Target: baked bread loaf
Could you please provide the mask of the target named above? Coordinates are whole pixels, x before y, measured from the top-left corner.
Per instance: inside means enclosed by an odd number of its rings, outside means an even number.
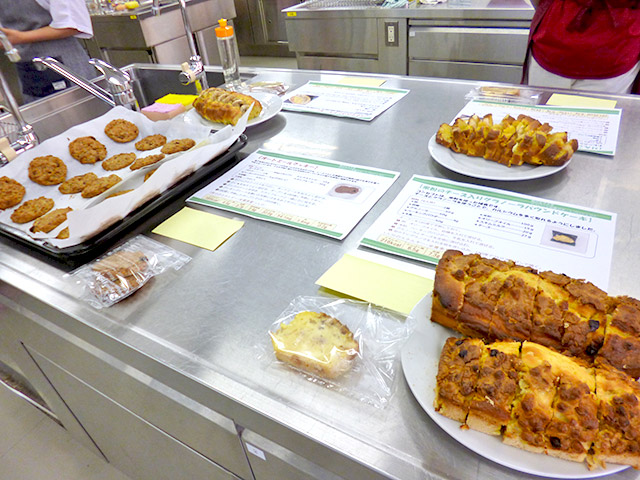
[[[508,115],[498,124],[494,124],[490,113],[481,118],[476,115],[466,118],[459,117],[452,124],[441,124],[436,136],[436,142],[456,152],[497,162],[507,166],[519,166],[525,163],[533,165],[561,166],[567,162],[578,148],[577,139],[568,140],[567,132],[552,132],[552,128],[548,123],[543,124],[527,115],[520,115],[515,119]]]
[[[499,342],[486,345],[474,338],[449,338],[444,345],[439,363],[434,407],[440,414],[461,422],[465,427],[500,436],[505,443],[526,450],[578,462],[587,461],[590,468],[596,465],[604,466],[607,461],[631,465],[640,469],[640,385],[628,376],[607,365],[598,363],[592,367],[580,359],[568,357],[546,347],[530,342]]]
[[[218,88],[210,88],[203,91],[194,101],[193,105],[197,112],[204,118],[217,123],[236,125],[241,116],[251,107],[251,111],[249,115],[249,121],[257,117],[262,110],[262,106],[260,102],[254,98],[237,92],[233,92]]]
[[[334,379],[348,372],[352,367],[353,363],[359,352],[359,344],[354,338],[352,332],[338,320],[323,313],[305,311],[297,314],[289,324],[281,324],[278,330],[270,333],[276,357],[280,360],[302,370],[327,379]]]
[[[454,250],[447,250],[436,267],[431,316],[431,320],[471,337],[481,338],[489,342],[500,340],[533,341],[568,355],[581,358],[589,362],[597,360],[615,367],[635,378],[640,377],[640,301],[629,297],[611,297],[591,283],[548,271],[542,272],[507,261],[484,258],[476,254],[466,255]]]

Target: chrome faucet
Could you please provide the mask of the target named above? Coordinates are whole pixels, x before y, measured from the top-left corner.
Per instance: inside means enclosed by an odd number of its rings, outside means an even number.
[[[109,91],[107,91],[94,83],[74,73],[61,63],[52,57],[41,58],[37,57],[32,60],[36,65],[40,65],[43,69],[47,67],[56,72],[65,78],[87,91],[96,97],[113,107],[120,105],[127,107],[133,110],[139,109],[133,90],[133,83],[129,74],[99,59],[92,58],[88,61],[104,75]]]
[[[25,121],[22,115],[18,104],[14,97],[4,76],[0,70],[0,95],[5,101],[14,118],[20,126],[20,131],[18,132],[16,140],[10,143],[7,138],[0,138],[0,166],[3,166],[10,161],[14,159],[17,155],[34,147],[38,144],[38,139],[34,131],[32,126]],[[20,55],[16,48],[15,49],[4,33],[0,30],[0,41],[9,60],[14,63],[20,62]]]
[[[187,15],[186,4],[185,0],[179,0],[186,35],[191,54],[188,62],[185,62],[181,65],[182,71],[179,75],[180,84],[187,85],[194,83],[198,94],[208,88],[208,83],[206,78],[206,74],[201,56],[198,54],[192,29]]]

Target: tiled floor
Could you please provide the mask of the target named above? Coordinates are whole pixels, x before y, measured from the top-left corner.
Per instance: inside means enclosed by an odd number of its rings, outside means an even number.
[[[0,480],[132,480],[74,440],[60,425],[39,410],[11,392],[4,384],[0,383]],[[296,68],[296,58],[246,57],[241,57],[241,66]]]
[[[39,410],[11,392],[8,388],[0,383],[0,480],[33,480],[37,479],[58,480],[132,480],[95,455],[73,439],[61,426]]]

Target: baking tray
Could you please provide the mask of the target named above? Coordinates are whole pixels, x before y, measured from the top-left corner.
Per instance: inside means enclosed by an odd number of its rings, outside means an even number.
[[[219,175],[223,173],[223,169],[234,161],[238,152],[247,144],[247,136],[243,133],[229,149],[171,187],[128,214],[127,216],[115,223],[85,242],[70,247],[60,248],[41,241],[37,241],[24,232],[7,224],[0,223],[0,236],[7,238],[22,245],[30,252],[36,252],[63,264],[73,267],[83,264],[105,251],[112,245],[124,238],[125,234],[133,230],[147,218],[173,202],[182,201],[188,192],[196,191],[206,182],[210,182]]]

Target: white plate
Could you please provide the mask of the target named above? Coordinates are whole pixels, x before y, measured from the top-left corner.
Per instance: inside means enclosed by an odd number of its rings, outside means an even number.
[[[473,157],[454,152],[448,148],[437,143],[435,139],[435,133],[430,139],[428,145],[429,152],[435,161],[446,168],[458,173],[469,176],[482,179],[506,181],[514,181],[527,180],[545,177],[557,173],[567,167],[571,159],[561,166],[554,167],[550,166],[537,166],[525,164],[520,166],[508,167],[493,161],[487,160],[480,157]]]
[[[554,478],[591,478],[605,476],[628,468],[628,466],[611,464],[605,469],[588,470],[586,463],[573,462],[544,455],[528,452],[502,443],[501,438],[470,430],[462,430],[459,423],[437,413],[433,406],[437,368],[442,347],[448,337],[460,335],[455,332],[430,321],[431,295],[427,295],[415,308],[413,314],[418,319],[418,325],[415,331],[405,344],[401,354],[403,371],[407,382],[413,394],[421,406],[436,424],[452,437],[466,447],[480,455],[499,464],[525,473]]]
[[[262,110],[258,117],[248,121],[247,127],[249,127],[260,124],[272,118],[281,111],[283,102],[279,96],[263,92],[253,92],[249,94],[262,104]],[[193,108],[188,111],[184,118],[185,122],[190,123],[194,123],[211,127],[215,129],[221,129],[225,127],[225,124],[210,121],[204,118]]]

